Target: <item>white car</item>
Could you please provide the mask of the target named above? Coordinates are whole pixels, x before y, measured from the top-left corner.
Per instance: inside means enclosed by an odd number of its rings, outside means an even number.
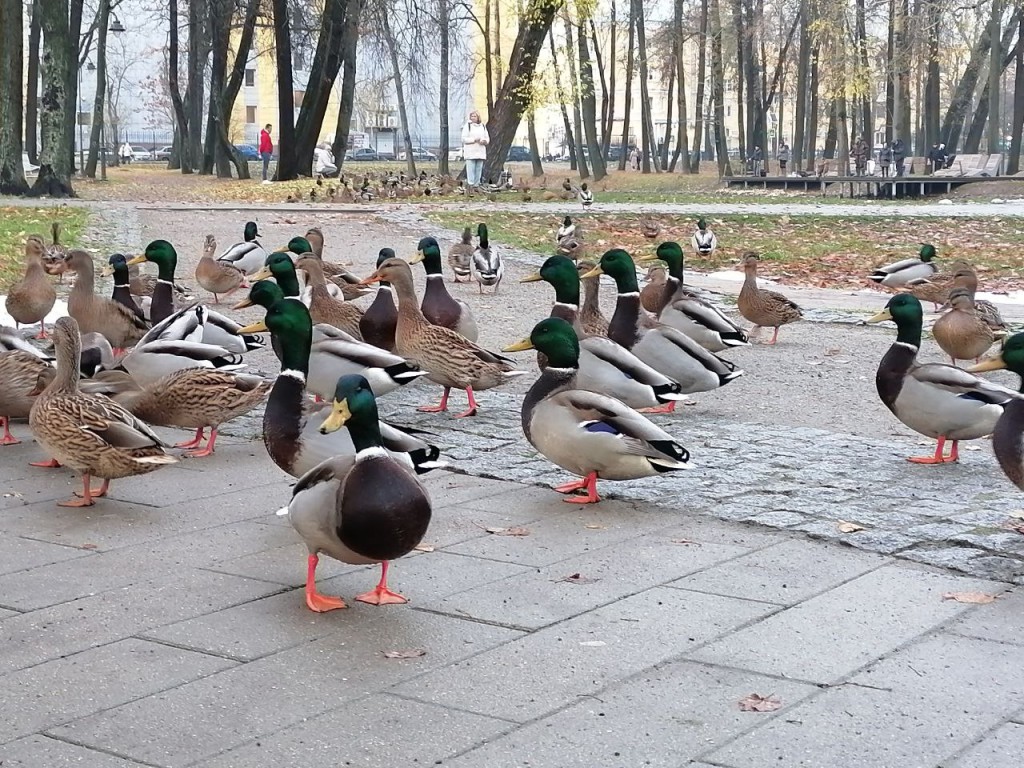
[[[142,146],[132,146],[133,158],[136,161],[148,161],[153,159],[151,152]]]
[[[413,147],[412,152],[413,158],[417,160],[437,161],[437,155],[421,147]],[[399,155],[398,159],[404,161],[406,158],[407,153],[403,151]]]

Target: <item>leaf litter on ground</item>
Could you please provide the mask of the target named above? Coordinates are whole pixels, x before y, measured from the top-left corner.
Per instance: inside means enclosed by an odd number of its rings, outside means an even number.
[[[740,711],[757,712],[772,712],[782,708],[782,701],[771,693],[766,697],[756,693],[752,693],[738,702]]]

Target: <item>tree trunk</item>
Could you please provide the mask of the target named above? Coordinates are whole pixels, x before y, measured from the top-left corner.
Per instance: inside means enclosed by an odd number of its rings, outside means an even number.
[[[629,148],[632,90],[635,62],[635,34],[636,22],[634,10],[636,5],[630,0],[630,8],[628,20],[628,35],[626,67],[626,83],[624,95],[624,114],[621,138],[621,145],[622,149],[619,160],[619,171],[624,170],[627,162],[627,153]]]
[[[207,0],[208,17],[207,21],[209,30],[212,59],[207,112],[207,121],[202,164],[200,174],[211,175],[216,167],[217,176],[222,178],[231,176],[229,162],[218,139],[218,123],[220,116],[220,101],[226,86],[229,31],[233,4],[231,0]]]
[[[69,37],[69,0],[48,0],[41,4],[41,27],[43,36],[42,59],[42,88],[40,96],[40,119],[41,147],[38,176],[31,191],[32,196],[74,197],[71,181],[71,149],[68,144],[66,127],[67,111],[65,107],[69,95],[66,90],[67,72],[70,62],[78,58],[72,55],[78,48]]]
[[[1020,168],[1021,145],[1024,132],[1024,13],[1018,17],[1018,39],[1016,48],[1012,127],[1011,132],[1011,142],[1008,159],[1006,173],[1011,175],[1019,172]]]
[[[491,26],[491,0],[484,0],[484,17],[483,34],[487,108],[488,118],[494,110],[494,77]],[[501,0],[494,0],[495,3]]]
[[[760,14],[752,0],[740,0],[744,18],[743,25],[743,35],[739,41],[743,50],[743,77],[746,81],[747,104],[746,109],[747,129],[746,134],[748,146],[762,149],[766,158],[768,154],[763,109],[764,100],[761,85],[761,75],[764,69],[763,62],[759,61],[755,53],[754,36],[758,30],[762,29]]]
[[[806,151],[806,156],[809,170],[813,170],[816,157],[817,137],[819,118],[820,96],[819,98],[820,76],[819,67],[820,47],[816,42],[811,52],[809,83],[810,92],[805,129]]]
[[[581,86],[582,94],[581,105],[590,160],[594,181],[601,181],[607,174],[602,147],[598,138],[598,120],[596,98],[591,59],[585,30],[581,18],[577,33]]]
[[[530,101],[530,84],[534,77],[538,57],[555,15],[565,0],[530,0],[520,20],[517,36],[510,55],[507,74],[496,98],[494,110],[489,114],[487,127],[490,138],[484,169],[485,178],[493,178],[497,176],[508,153],[522,117]]]
[[[278,85],[278,107],[279,111],[278,142],[278,160],[275,181],[295,180],[298,175],[294,113],[294,90],[292,72],[293,61],[289,27],[288,0],[272,0]]]
[[[682,159],[681,171],[685,173],[690,173],[689,158],[686,91],[685,84],[685,70],[683,58],[683,44],[685,40],[683,30],[683,0],[676,0],[674,4],[674,36],[673,49],[677,92],[676,97],[679,103],[679,113],[677,125],[677,139],[671,162],[668,171],[673,172],[681,157]],[[668,143],[668,131],[666,131],[666,147]]]
[[[660,174],[661,169],[656,156],[656,150],[652,116],[651,99],[649,92],[649,75],[648,58],[643,0],[631,0],[636,9],[635,14],[641,90],[641,112],[642,128],[644,133],[643,164],[642,169],[644,173],[650,173],[653,161],[654,170]]]
[[[41,30],[40,21],[41,10],[40,6],[41,0],[33,0],[31,7],[31,13],[27,70],[27,93],[25,103],[25,146],[30,162],[38,164],[38,104]]]
[[[92,179],[96,179],[96,168],[99,161],[99,155],[103,124],[106,117],[106,94],[108,85],[106,74],[106,53],[110,6],[109,0],[100,0],[98,12],[96,66],[96,86],[90,131],[90,138],[88,156],[84,172],[86,176]]]
[[[972,120],[969,131],[964,143],[963,154],[976,154],[980,151],[981,141],[985,134],[985,127],[990,116],[989,112],[991,101],[989,94],[991,77],[982,90]],[[1016,50],[1011,50],[996,67],[999,78],[1016,56]],[[1003,31],[1001,49],[1008,50],[1015,30],[1013,24]]]
[[[669,155],[673,125],[675,92],[676,88],[676,76],[675,55],[670,57],[669,68],[669,79],[666,90],[667,94],[665,117],[665,130],[659,146],[659,166],[663,169],[668,169]]]
[[[566,143],[570,160],[570,171],[577,170],[576,161],[577,156],[576,149],[576,142],[572,124],[567,110],[565,94],[561,82],[560,68],[558,64],[559,58],[554,40],[553,31],[549,29],[548,36],[552,58],[552,63],[556,94],[556,98],[558,102],[563,120]]]
[[[220,152],[234,165],[239,179],[251,179],[248,162],[235,148],[231,142],[228,134],[231,112],[244,78],[245,66],[252,46],[256,23],[260,7],[260,0],[248,0],[229,80],[220,95],[218,103],[217,138],[220,145]],[[222,21],[225,25],[222,34],[228,35],[231,18],[231,2],[228,0],[226,15]],[[230,169],[223,176],[230,177]],[[221,175],[220,168],[217,175]]]
[[[972,48],[970,58],[958,82],[946,111],[940,131],[940,141],[946,144],[948,151],[954,151],[960,141],[966,116],[971,106],[984,61],[990,47],[991,40],[989,26],[985,26]]]
[[[22,95],[23,73],[23,5],[21,0],[0,0],[0,111],[6,117],[0,124],[0,194],[11,195],[22,195],[28,192],[22,160]]]
[[[392,71],[399,114],[400,129],[405,150],[407,170],[411,177],[416,175],[415,160],[413,154],[403,82],[403,70],[398,53],[398,43],[388,17],[388,9],[379,9],[379,19],[388,50]]]
[[[691,172],[699,174],[702,151],[703,126],[705,107],[706,56],[708,25],[708,0],[701,0],[701,5],[698,36],[698,61],[697,84],[695,104],[694,148],[690,163]]]
[[[170,96],[175,117],[177,158],[180,169],[183,174],[189,174],[193,172],[192,161],[189,154],[188,129],[188,118],[181,95],[179,80],[179,71],[178,4],[178,0],[169,0],[169,35],[168,58],[168,81]]]
[[[590,176],[589,167],[584,151],[587,141],[583,127],[583,119],[580,106],[580,91],[574,56],[574,43],[572,33],[572,27],[567,7],[563,6],[562,11],[565,39],[565,59],[568,63],[569,68],[570,86],[572,101],[573,121],[576,151],[575,156],[576,166],[581,179],[586,179]]]
[[[492,49],[495,62],[495,74],[497,80],[502,80],[504,75],[503,64],[504,64],[501,49],[502,28],[501,15],[501,0],[491,3],[494,13],[494,39]]]
[[[594,50],[594,58],[597,64],[601,89],[601,103],[600,120],[598,126],[600,137],[602,159],[607,159],[610,143],[610,132],[607,128],[607,123],[609,111],[609,93],[602,53],[599,46],[596,27],[592,17],[588,20],[591,40]],[[581,29],[581,39],[585,36]]]
[[[810,72],[811,51],[810,16],[810,0],[801,0],[799,13],[800,19],[800,41],[797,68],[796,99],[794,113],[794,133],[791,151],[795,171],[802,170],[807,153],[806,140],[806,133],[808,102],[808,84]]]
[[[925,31],[927,48],[926,57],[926,79],[924,93],[923,126],[924,146],[929,147],[940,141],[940,78],[939,55],[939,33],[940,15],[939,0],[925,0]]]
[[[604,157],[607,158],[611,144],[615,110],[616,88],[616,74],[618,69],[617,48],[617,8],[615,0],[611,0],[611,23],[608,59],[610,63],[608,75],[608,104],[605,113],[605,120],[602,129]],[[626,158],[626,147],[620,146],[620,163]],[[595,52],[597,49],[597,43],[595,38]]]
[[[894,85],[894,136],[901,138],[909,144],[911,138],[910,87],[910,42],[908,32],[909,19],[908,0],[895,0],[895,15],[893,29],[893,51],[894,61],[893,65]]]
[[[866,29],[866,19],[865,0],[855,0],[855,31],[858,65],[861,78],[866,78],[870,83],[875,81],[870,70]],[[875,144],[875,136],[873,110],[874,90],[870,87],[856,97],[861,124],[861,132],[872,149]]]
[[[988,150],[990,154],[1002,152],[1002,127],[1000,109],[1001,105],[1000,92],[1000,79],[1002,72],[1001,62],[1003,46],[1001,44],[1001,21],[1003,6],[1003,0],[992,0],[990,37],[991,39],[990,64],[988,86],[989,95],[988,104],[989,121],[988,128]]]
[[[735,35],[736,49],[736,76],[734,80],[736,93],[735,107],[737,115],[738,141],[740,157],[745,160],[751,154],[747,145],[746,125],[745,120],[746,113],[745,92],[745,74],[746,70],[745,59],[746,51],[743,41],[746,36],[742,15],[741,0],[730,0],[731,11]]]
[[[823,158],[828,159],[836,159],[837,134],[836,115],[836,102],[833,98],[828,107],[829,120],[826,132],[825,142],[823,150]]]
[[[69,154],[69,168],[73,176],[76,169],[77,161],[75,149],[75,134],[77,125],[78,97],[79,43],[81,36],[83,9],[83,0],[70,0],[69,5],[68,30],[68,40],[73,49],[69,54],[64,72],[64,85],[65,101],[63,105],[64,117],[65,145]]]
[[[188,151],[186,155],[193,171],[198,170],[201,164],[202,152],[202,108],[204,89],[203,77],[207,58],[204,51],[202,18],[203,0],[191,0],[188,4],[188,19],[189,41],[187,69],[188,81],[185,101],[188,108]],[[289,79],[290,77],[290,60],[289,62]]]
[[[333,144],[333,153],[339,168],[344,160],[347,151],[351,125],[351,120],[354,109],[355,88],[357,73],[357,49],[360,19],[365,7],[365,0],[349,0],[350,6],[346,14],[346,22],[341,44],[343,61],[343,78],[339,104],[339,111]]]
[[[450,53],[449,0],[438,0],[438,23],[440,56],[439,79],[439,163],[438,172],[442,175],[449,175],[449,90],[450,68],[449,57]]]
[[[719,0],[710,0],[709,8],[711,49],[711,63],[713,83],[712,96],[714,107],[714,123],[715,147],[719,173],[720,177],[731,176],[732,172],[725,132],[724,81],[724,71],[722,47],[722,34],[721,13]]]
[[[535,177],[540,177],[544,175],[544,170],[541,160],[541,156],[535,124],[535,114],[531,111],[527,116],[528,142],[531,156],[532,174]]]

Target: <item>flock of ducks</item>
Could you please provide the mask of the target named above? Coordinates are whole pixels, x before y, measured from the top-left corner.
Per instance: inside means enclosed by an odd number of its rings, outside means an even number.
[[[114,253],[107,262],[115,286],[111,297],[96,295],[93,258],[78,249],[46,262],[47,246],[35,235],[26,239],[26,276],[9,292],[8,310],[19,324],[41,324],[54,305],[55,291],[46,274],[75,273],[67,314],[52,327],[52,357],[11,328],[0,331],[0,413],[4,444],[17,443],[8,421],[24,417],[48,458],[36,466],[72,468],[83,475],[82,492],[62,506],[88,506],[107,493],[111,480],[151,472],[179,461],[152,426],[195,429],[195,439],[176,445],[195,457],[212,455],[219,426],[265,403],[262,438],[271,461],[297,480],[283,510],[308,546],[306,604],[314,612],[343,608],[344,601],[316,590],[316,571],[321,553],[351,564],[380,563],[379,584],[355,599],[375,604],[406,602],[388,587],[388,564],[419,545],[431,520],[431,502],[418,476],[444,465],[430,435],[380,420],[376,400],[414,381],[427,380],[443,388],[440,403],[418,408],[425,412],[445,412],[453,389],[466,391],[467,406],[455,419],[478,415],[477,394],[527,374],[506,354],[535,349],[541,373],[522,400],[523,435],[541,455],[579,479],[556,487],[569,503],[598,503],[597,481],[648,478],[688,467],[690,452],[649,416],[669,412],[690,394],[718,390],[744,373],[723,354],[752,341],[746,330],[684,282],[684,248],[671,240],[636,258],[612,247],[594,261],[573,260],[563,246],[581,234],[568,216],[557,230],[554,254],[522,283],[547,282],[555,292],[552,307],[527,338],[494,352],[478,345],[476,320],[467,304],[448,293],[438,240],[425,236],[408,262],[382,247],[373,272],[362,279],[342,264],[324,260],[324,233],[315,227],[272,252],[262,247],[256,223],[246,223],[242,240],[219,253],[209,236],[194,277],[216,302],[238,290],[247,292],[232,307],[260,306],[265,317],[245,326],[188,296],[174,283],[178,255],[169,241],[155,240],[134,258]],[[899,335],[877,369],[881,401],[906,425],[939,441],[935,455],[910,460],[937,464],[957,460],[957,442],[994,433],[995,452],[1008,477],[1024,489],[1023,396],[952,365],[918,363],[924,315],[915,289],[938,274],[933,249],[879,270],[872,279],[899,291],[871,322],[895,321]],[[979,357],[997,332],[978,317],[974,271],[960,263],[946,290],[951,309],[936,325],[935,337],[951,339],[953,360]],[[776,343],[780,327],[801,319],[801,308],[781,294],[758,287],[758,254],[747,251],[737,309],[757,329],[774,328],[769,345]],[[505,270],[485,224],[479,224],[476,244],[469,226],[446,255],[453,282],[474,281],[497,291]],[[1000,354],[975,366],[974,372],[1006,367],[1024,376],[1024,333],[1006,339]],[[266,333],[281,366],[274,380],[242,372],[245,353],[264,347]],[[694,254],[713,254],[718,241],[701,218],[690,242]],[[602,274],[615,283],[616,303],[610,320],[603,316],[597,302]],[[639,291],[637,267],[655,261],[664,266],[663,278]],[[157,267],[156,280],[133,279],[131,269],[147,261]],[[427,281],[421,298],[416,294],[412,268],[422,263]],[[365,311],[351,302],[377,285],[376,294]],[[982,350],[980,324],[989,330]]]

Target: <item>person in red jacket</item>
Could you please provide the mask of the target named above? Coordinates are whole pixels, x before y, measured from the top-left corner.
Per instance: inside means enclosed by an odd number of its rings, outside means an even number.
[[[263,183],[270,183],[268,176],[269,166],[273,151],[273,142],[271,138],[272,125],[267,123],[260,133],[258,150],[262,160],[262,177]]]

